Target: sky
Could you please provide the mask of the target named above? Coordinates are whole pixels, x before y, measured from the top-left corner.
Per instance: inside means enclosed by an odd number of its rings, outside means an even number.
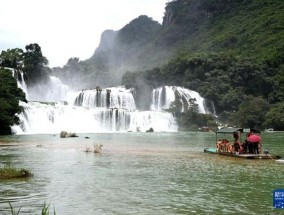
[[[81,61],[90,58],[99,44],[101,33],[105,30],[111,29],[114,30],[119,30],[134,19],[141,15],[147,15],[162,24],[166,4],[170,0],[0,0],[0,51],[9,49],[18,48],[25,50],[25,46],[32,43],[36,43],[42,48],[42,53],[49,61],[49,67],[61,67],[66,64],[69,58],[74,57],[78,57]]]

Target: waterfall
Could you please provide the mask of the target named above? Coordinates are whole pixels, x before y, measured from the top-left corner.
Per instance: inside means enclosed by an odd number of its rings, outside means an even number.
[[[130,130],[133,131],[142,131],[144,132],[151,128],[156,132],[158,132],[169,131],[167,132],[177,131],[177,127],[175,119],[172,114],[168,112],[158,111],[137,111],[132,113],[132,115],[130,123]]]
[[[122,109],[110,108],[110,109],[90,107],[81,107],[69,105],[65,105],[62,103],[55,103],[29,102],[28,104],[22,103],[24,110],[19,116],[21,123],[20,125],[14,125],[12,128],[13,132],[17,134],[33,134],[58,133],[63,130],[81,133],[117,132],[136,131],[140,131],[144,132],[150,128],[152,128],[156,131],[176,131],[177,129],[174,117],[170,113],[153,111],[131,111]]]
[[[53,101],[62,101],[67,99],[67,96],[69,92],[69,87],[66,85],[62,84],[62,82],[58,78],[54,76],[50,76],[48,82],[44,83],[41,82],[28,88],[28,93],[27,100],[30,101],[46,101],[44,102]]]
[[[12,126],[12,131],[16,134],[44,134],[59,133],[64,130],[68,132],[83,133],[116,132],[135,132],[139,131],[144,132],[151,128],[156,132],[172,132],[177,131],[177,127],[176,120],[170,112],[164,111],[170,107],[171,103],[177,100],[182,104],[182,112],[188,107],[190,98],[195,98],[198,104],[200,113],[207,113],[203,98],[197,92],[177,86],[166,86],[154,89],[149,97],[152,98],[152,104],[149,110],[142,111],[138,110],[136,104],[134,96],[136,92],[135,89],[127,89],[123,86],[104,88],[97,87],[94,89],[83,90],[74,92],[67,86],[61,83],[58,78],[51,76],[49,82],[44,84],[26,88],[23,79],[20,86],[27,89],[29,103],[19,103],[23,108],[23,112],[19,114],[20,124]]]
[[[48,83],[39,83],[28,88],[25,82],[24,77],[23,71],[10,68],[5,68],[11,70],[13,76],[17,81],[17,83],[18,87],[22,89],[25,94],[28,101],[43,101],[47,102],[52,101],[64,101],[66,98],[69,92],[69,87],[66,85],[62,84],[62,82],[58,78],[54,76],[50,76],[48,81],[46,82]]]
[[[5,67],[5,69],[7,69],[11,71],[12,72],[12,76],[16,79],[17,83],[17,86],[22,89],[26,96],[27,98],[27,87],[25,82],[24,77],[23,71],[19,70],[16,70],[12,68]]]
[[[21,88],[26,95],[27,96],[28,96],[27,93],[27,87],[24,79],[24,75],[22,71],[19,71],[20,78],[17,79],[18,87]]]
[[[134,98],[132,93],[132,89],[126,89],[123,87],[113,87],[111,88],[101,89],[89,90],[85,90],[79,93],[76,98],[75,101],[74,105],[78,106],[89,107],[93,107],[114,108],[118,108],[130,110],[135,110],[136,108]]]
[[[58,133],[63,130],[70,131],[74,131],[78,133],[93,133],[102,132],[123,131],[127,131],[129,125],[129,121],[130,114],[123,110],[114,109],[110,109],[106,110],[101,108],[96,108],[76,107],[69,105],[65,105],[61,103],[55,103],[51,104],[38,102],[30,102],[27,104],[22,104],[24,111],[19,116],[21,124],[17,126],[13,126],[13,131],[18,134],[22,133],[33,134],[37,134]]]
[[[175,101],[175,96],[174,92],[173,87],[165,86],[153,90],[152,95],[152,99],[151,110],[159,111],[165,109],[169,109],[171,102]]]
[[[177,100],[181,105],[181,112],[185,111],[189,106],[190,105],[189,100],[190,99],[196,99],[196,103],[198,104],[199,112],[202,113],[209,113],[208,108],[206,108],[205,101],[203,97],[201,97],[199,93],[182,87],[174,86],[164,86],[153,90],[152,95],[152,99],[151,110],[153,110],[157,111],[169,109],[171,104]]]
[[[14,125],[11,130],[16,134],[36,134],[59,133],[63,130],[71,132],[82,133],[117,132],[139,131],[144,132],[152,127],[156,131],[177,131],[177,126],[174,118],[171,113],[160,111],[140,111],[136,109],[135,101],[133,95],[133,89],[126,89],[120,86],[103,89],[98,88],[91,90],[84,90],[76,92],[72,92],[65,86],[61,84],[57,78],[51,76],[49,86],[50,91],[45,94],[41,95],[42,91],[47,89],[48,85],[44,85],[41,90],[39,85],[37,86],[39,94],[31,93],[33,98],[38,98],[39,101],[30,101],[27,103],[20,103],[24,110],[19,116],[20,121],[20,125]],[[44,101],[48,98],[53,98],[48,101]],[[68,101],[63,103],[61,100]]]

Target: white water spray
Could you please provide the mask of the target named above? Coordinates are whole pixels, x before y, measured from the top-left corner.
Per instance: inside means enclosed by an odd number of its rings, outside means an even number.
[[[199,112],[204,114],[209,112],[207,112],[205,107],[204,98],[200,96],[200,94],[195,91],[190,90],[185,88],[174,86],[165,86],[153,90],[152,95],[152,101],[151,110],[155,110],[157,111],[169,109],[171,104],[177,99],[181,104],[182,105],[181,109],[182,113],[190,104],[188,99],[196,99],[196,103],[198,104]]]
[[[170,132],[177,131],[177,125],[175,119],[171,113],[165,111],[175,99],[179,99],[183,105],[183,109],[187,106],[186,102],[190,98],[196,98],[201,113],[205,113],[204,100],[198,93],[184,88],[172,86],[167,86],[152,90],[152,101],[151,110],[143,111],[137,110],[133,93],[133,89],[127,89],[121,86],[102,89],[98,87],[92,90],[85,90],[73,92],[56,77],[50,77],[49,83],[44,85],[38,85],[27,90],[28,98],[30,102],[21,104],[25,110],[19,115],[20,121],[20,125],[15,125],[11,128],[15,134],[44,134],[59,133],[64,130],[68,132],[83,133],[116,132],[135,132],[139,131],[144,132],[151,128],[156,132]],[[26,86],[23,82],[21,86]],[[32,102],[30,100],[39,100]]]

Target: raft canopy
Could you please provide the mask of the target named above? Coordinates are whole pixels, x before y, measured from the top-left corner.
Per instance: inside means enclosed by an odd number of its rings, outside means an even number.
[[[217,134],[221,134],[221,133],[225,134],[229,134],[229,133],[231,134],[235,132],[236,131],[242,133],[246,133],[251,132],[256,133],[260,133],[260,131],[252,128],[239,128],[228,127],[220,129],[214,132]]]

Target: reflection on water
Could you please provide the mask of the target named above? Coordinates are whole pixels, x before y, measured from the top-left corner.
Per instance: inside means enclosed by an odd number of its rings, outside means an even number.
[[[214,145],[215,137],[214,133],[116,133],[112,134],[91,134],[81,135],[77,138],[64,139],[51,135],[6,136],[0,139],[0,165],[9,162],[16,167],[30,168],[34,175],[30,180],[0,180],[0,212],[9,211],[8,200],[16,208],[22,207],[20,212],[28,214],[39,214],[44,202],[50,203],[51,209],[55,208],[57,214],[276,214],[280,212],[272,208],[272,191],[277,188],[284,188],[283,177],[284,169],[282,165],[269,160],[264,161],[256,160],[244,160],[207,154],[203,154],[203,148]],[[265,134],[263,140],[267,142],[265,147],[283,156],[284,152],[283,145],[284,133]],[[92,147],[96,143],[103,143],[103,153],[99,154],[83,152],[88,147]],[[91,139],[84,139],[87,135]]]

